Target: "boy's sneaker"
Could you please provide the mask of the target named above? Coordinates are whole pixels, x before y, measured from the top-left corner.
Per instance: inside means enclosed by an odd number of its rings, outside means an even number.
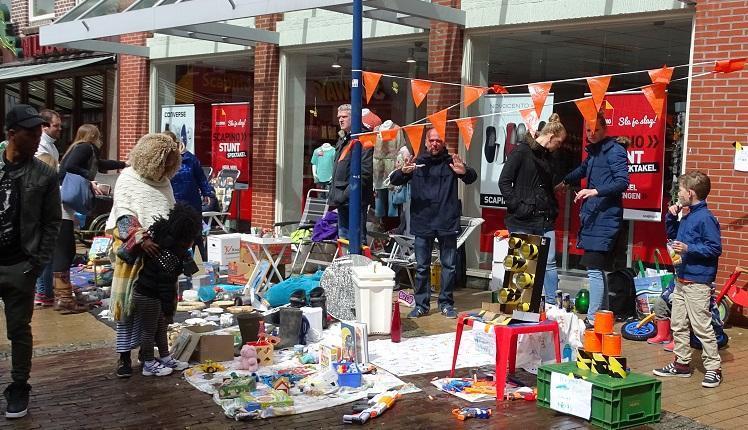
[[[117,377],[122,378],[129,378],[132,374],[132,368],[131,361],[127,361],[120,359],[118,362],[116,373]]]
[[[682,377],[690,377],[692,373],[690,366],[679,363],[675,361],[661,368],[653,370],[653,374],[658,376],[665,377],[673,376]]]
[[[54,300],[53,298],[49,298],[44,294],[35,293],[34,303],[35,307],[39,308],[46,307],[50,307],[54,305]]]
[[[150,360],[152,361],[147,361],[143,364],[142,373],[143,376],[166,376],[172,373],[173,369],[169,367],[166,367],[159,362],[155,360]]]
[[[7,404],[5,415],[6,417],[11,419],[23,417],[27,415],[29,400],[29,394],[32,387],[27,383],[13,382],[5,389],[4,394]]]
[[[448,305],[445,305],[441,310],[441,312],[446,318],[453,319],[457,318],[457,313],[452,306]]]
[[[427,315],[428,312],[420,308],[421,307],[416,306],[408,315],[407,317],[410,319],[414,319]]]
[[[708,388],[713,388],[718,387],[721,383],[722,379],[721,368],[716,370],[707,370],[705,374],[704,378],[702,382],[702,386]]]
[[[190,365],[186,362],[180,361],[176,359],[170,355],[156,360],[162,365],[177,371],[181,371],[187,369]]]

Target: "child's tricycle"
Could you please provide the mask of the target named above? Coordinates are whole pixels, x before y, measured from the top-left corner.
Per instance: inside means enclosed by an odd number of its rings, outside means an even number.
[[[737,282],[741,273],[748,273],[748,269],[738,266],[737,266],[717,296],[716,301],[719,314],[719,317],[723,324],[727,322],[733,305],[736,304],[744,307],[748,307],[748,291],[746,288],[748,285],[739,286]]]

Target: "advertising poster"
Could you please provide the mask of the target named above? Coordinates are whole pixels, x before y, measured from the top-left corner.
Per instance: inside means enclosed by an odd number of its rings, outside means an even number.
[[[665,152],[665,136],[666,116],[664,111],[662,116],[656,118],[651,107],[643,93],[638,92],[626,94],[610,94],[605,97],[604,111],[609,136],[624,136],[630,139],[631,143],[627,150],[630,187],[623,193],[624,219],[629,220],[657,222],[662,220],[664,170]],[[587,152],[583,151],[583,159]]]
[[[250,115],[250,107],[249,103],[212,104],[212,128],[211,132],[212,164],[215,176],[224,168],[239,170],[237,182],[248,184],[250,173],[250,162],[249,157],[251,132]],[[233,197],[231,210],[232,216],[236,216],[237,202],[241,209],[241,220],[248,221],[251,217],[251,190],[240,190],[238,196]]]
[[[482,102],[481,115],[504,112],[506,113],[482,118],[482,143],[480,189],[480,203],[481,207],[505,208],[506,204],[499,190],[498,182],[504,164],[508,156],[518,145],[522,144],[526,129],[519,110],[533,107],[533,102],[529,94],[521,94],[503,95],[499,94],[483,96]],[[549,94],[540,118],[543,122],[552,114],[553,94]]]
[[[185,145],[187,150],[193,153],[195,152],[194,136],[195,124],[195,106],[192,104],[183,104],[181,105],[164,105],[161,109],[161,131],[172,131]]]

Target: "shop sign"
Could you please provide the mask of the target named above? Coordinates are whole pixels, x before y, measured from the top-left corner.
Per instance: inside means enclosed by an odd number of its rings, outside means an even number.
[[[630,139],[631,143],[627,149],[630,187],[623,193],[624,219],[631,220],[659,222],[662,218],[665,147],[665,112],[656,118],[651,107],[642,92],[623,94],[609,94],[605,96],[604,110],[608,136],[624,136]],[[587,151],[582,151],[584,159]]]
[[[11,16],[6,4],[0,4],[0,48],[2,48],[3,54],[3,62],[11,61],[15,58],[21,57],[23,53],[19,45],[19,38],[15,35],[11,21]]]
[[[59,54],[70,51],[68,49],[52,46],[44,46],[40,45],[39,34],[31,35],[23,37],[21,44],[24,57],[29,58],[46,56],[54,54]]]
[[[225,168],[239,169],[240,173],[239,181],[245,182],[249,176],[249,144],[250,140],[249,111],[250,107],[248,103],[231,103],[227,104],[212,104],[212,145],[213,167],[215,171]]]
[[[164,105],[161,109],[161,130],[164,131],[168,130],[172,131],[185,146],[188,151],[194,153],[195,108],[193,104],[183,104],[179,105]]]
[[[248,92],[252,84],[252,78],[250,74],[246,73],[228,70],[217,71],[213,69],[209,69],[200,67],[193,67],[193,73],[194,91],[200,94],[227,94]]]
[[[351,81],[312,81],[310,86],[312,92],[311,97],[316,98],[318,103],[341,104],[350,103],[351,91]],[[372,102],[385,100],[387,97],[387,93],[379,87],[375,91],[372,97]]]
[[[480,194],[480,207],[506,208],[506,202],[499,189],[498,182],[505,162],[508,156],[518,145],[521,140],[521,134],[525,126],[519,110],[534,107],[530,94],[520,94],[500,95],[487,95],[482,98],[481,115],[502,113],[503,114],[484,117],[482,123],[481,171]],[[549,94],[541,114],[541,119],[547,119],[552,114],[553,94]]]

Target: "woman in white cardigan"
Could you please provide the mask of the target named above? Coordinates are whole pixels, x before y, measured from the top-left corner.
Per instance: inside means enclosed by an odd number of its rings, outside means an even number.
[[[181,164],[181,157],[175,142],[165,135],[159,134],[147,134],[140,139],[130,154],[129,163],[131,167],[125,168],[116,183],[113,200],[113,206],[105,228],[114,238],[114,274],[110,302],[110,310],[117,324],[116,333],[116,350],[120,355],[117,370],[117,377],[130,377],[132,372],[130,351],[140,345],[140,331],[133,321],[131,298],[135,279],[142,266],[142,257],[144,253],[154,257],[158,257],[158,247],[149,237],[147,231],[157,216],[167,217],[175,202],[170,180]]]

